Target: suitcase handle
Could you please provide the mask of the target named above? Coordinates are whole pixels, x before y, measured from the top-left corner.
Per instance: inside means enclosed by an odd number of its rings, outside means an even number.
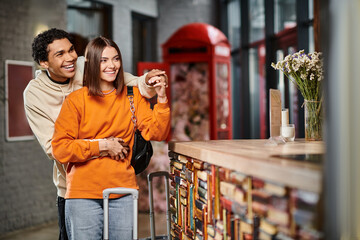
[[[169,172],[163,171],[159,171],[157,172],[153,172],[149,174],[148,173],[147,179],[148,177],[149,198],[150,216],[150,221],[151,239],[154,240],[156,239],[155,234],[156,234],[155,227],[154,211],[153,200],[153,194],[152,181],[154,177],[165,177],[165,184],[166,204],[166,210],[167,230],[167,239],[171,240],[170,239],[170,214],[169,193]]]
[[[138,225],[137,221],[138,207],[138,190],[129,188],[123,188],[119,187],[117,188],[110,188],[103,190],[103,197],[104,217],[104,233],[103,231],[104,240],[109,240],[109,195],[112,194],[131,194],[133,199],[133,221],[134,219],[133,228],[133,239],[136,240],[138,239]]]

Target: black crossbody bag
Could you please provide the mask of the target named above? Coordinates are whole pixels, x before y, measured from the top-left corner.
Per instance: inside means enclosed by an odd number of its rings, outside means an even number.
[[[133,166],[136,175],[144,171],[148,166],[150,162],[151,158],[153,154],[153,149],[150,141],[146,141],[142,136],[140,131],[137,128],[137,120],[135,114],[135,112],[133,88],[132,86],[127,86],[127,95],[130,102],[130,110],[132,114],[132,115],[131,119],[134,125],[135,134],[134,135],[134,140],[133,151],[131,161],[131,165]]]

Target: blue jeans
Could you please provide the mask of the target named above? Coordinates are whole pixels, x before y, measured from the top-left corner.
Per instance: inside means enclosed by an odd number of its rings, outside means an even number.
[[[67,199],[65,207],[65,216],[67,235],[70,240],[98,240],[103,239],[103,199]],[[132,239],[133,221],[133,201],[131,195],[128,195],[123,197],[109,200],[109,239],[114,240],[127,240]]]

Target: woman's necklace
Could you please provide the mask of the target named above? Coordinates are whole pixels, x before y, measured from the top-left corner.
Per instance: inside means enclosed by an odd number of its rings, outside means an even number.
[[[116,89],[114,87],[113,89],[105,93],[103,91],[103,95],[107,95],[111,93]]]

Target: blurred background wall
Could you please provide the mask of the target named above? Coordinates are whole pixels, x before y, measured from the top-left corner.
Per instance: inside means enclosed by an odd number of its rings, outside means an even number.
[[[88,40],[100,35],[112,38],[119,46],[122,52],[125,70],[136,75],[136,62],[141,61],[161,61],[161,45],[178,27],[191,22],[202,22],[216,24],[214,0],[160,0],[106,0],[100,1],[64,0],[0,0],[0,127],[0,235],[19,229],[35,226],[57,220],[56,191],[52,181],[52,162],[48,160],[36,139],[23,141],[6,141],[5,112],[5,60],[12,60],[33,62],[31,54],[31,44],[35,36],[46,29],[54,27],[63,29],[73,34],[77,43],[77,51],[81,56]]]
[[[56,219],[57,214],[56,201],[56,191],[52,181],[52,162],[49,161],[36,140],[28,141],[19,141],[9,142],[5,140],[5,97],[4,64],[6,59],[26,61],[33,61],[31,55],[31,44],[33,39],[36,34],[50,26],[56,26],[60,28],[66,28],[66,14],[67,4],[65,1],[49,0],[16,0],[12,1],[0,0],[0,65],[0,137],[0,234],[18,229],[36,225]]]

